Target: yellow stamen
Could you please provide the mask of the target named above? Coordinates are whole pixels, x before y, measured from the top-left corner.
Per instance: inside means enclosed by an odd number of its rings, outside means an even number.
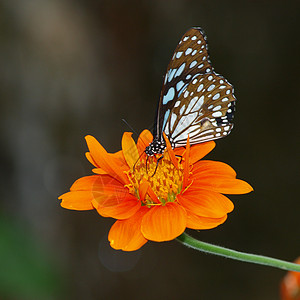
[[[131,183],[129,187],[130,192],[134,190],[134,194],[138,197],[140,184],[142,183],[142,180],[148,182],[150,187],[157,197],[160,203],[155,203],[147,193],[145,199],[141,199],[143,205],[149,206],[156,205],[164,205],[168,202],[174,202],[176,198],[177,194],[181,193],[182,188],[183,176],[183,166],[179,161],[178,168],[175,167],[168,153],[164,153],[163,157],[159,155],[151,157],[144,157],[137,162],[134,168],[127,172],[126,173]]]

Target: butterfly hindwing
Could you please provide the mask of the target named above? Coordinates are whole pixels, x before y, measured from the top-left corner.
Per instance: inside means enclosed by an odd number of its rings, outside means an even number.
[[[198,74],[194,75],[191,81],[178,97],[173,107],[168,110],[165,116],[162,129],[171,140],[175,147],[185,145],[188,135],[190,136],[190,143],[195,144],[223,137],[229,133],[233,126],[232,122],[234,109],[234,104],[235,98],[233,94],[233,87],[221,76],[214,73]]]

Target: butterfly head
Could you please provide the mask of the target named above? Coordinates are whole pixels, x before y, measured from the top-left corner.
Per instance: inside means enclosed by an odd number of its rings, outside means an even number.
[[[149,145],[149,146],[146,147],[145,151],[146,155],[150,156],[154,156],[156,154],[162,154],[164,151],[166,147],[165,142],[157,139],[156,137]]]

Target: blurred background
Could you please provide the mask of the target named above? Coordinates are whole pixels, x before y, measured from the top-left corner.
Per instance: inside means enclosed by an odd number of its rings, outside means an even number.
[[[285,272],[280,270],[238,262],[195,252],[174,241],[163,243],[148,242],[140,251],[126,253],[110,249],[106,237],[113,220],[102,218],[94,211],[79,212],[66,210],[60,207],[57,197],[68,190],[72,183],[79,177],[92,174],[91,167],[83,155],[87,150],[83,136],[90,134],[96,137],[109,152],[120,150],[121,137],[124,131],[131,131],[122,119],[126,120],[138,133],[147,128],[151,129],[166,67],[182,34],[191,26],[200,26],[207,32],[211,60],[216,71],[226,77],[235,87],[235,94],[238,100],[234,129],[230,136],[217,142],[217,147],[207,158],[227,162],[237,171],[238,177],[247,181],[256,189],[250,195],[230,196],[236,206],[224,225],[212,230],[192,232],[193,237],[238,250],[267,255],[292,261],[300,255],[299,196],[300,169],[299,154],[300,150],[299,37],[299,0],[252,1],[194,0],[152,1],[0,0],[1,22],[0,48],[1,139],[0,270],[0,299],[125,299],[279,299],[278,285]]]

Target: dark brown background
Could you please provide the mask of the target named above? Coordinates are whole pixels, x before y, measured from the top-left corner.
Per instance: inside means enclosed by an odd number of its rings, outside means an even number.
[[[229,197],[235,202],[235,209],[225,224],[216,229],[191,233],[199,239],[236,249],[291,260],[300,255],[299,196],[300,169],[299,156],[299,33],[299,1],[235,1],[213,0],[133,1],[1,0],[0,70],[1,90],[1,179],[0,254],[1,260],[0,299],[144,299],[278,299],[278,285],[285,272],[267,267],[252,265],[203,254],[188,249],[176,242],[160,243],[149,243],[139,251],[130,254],[109,250],[106,237],[113,220],[101,218],[96,212],[78,212],[61,209],[57,197],[68,189],[75,179],[91,173],[91,167],[84,157],[86,149],[84,138],[85,134],[93,134],[110,152],[119,150],[122,133],[130,130],[120,119],[125,119],[138,133],[145,128],[151,129],[165,69],[180,37],[191,26],[201,26],[207,32],[212,63],[217,71],[234,84],[238,101],[234,130],[228,138],[218,141],[217,146],[209,158],[226,162],[235,168],[239,176],[253,185],[255,192],[248,195]]]

